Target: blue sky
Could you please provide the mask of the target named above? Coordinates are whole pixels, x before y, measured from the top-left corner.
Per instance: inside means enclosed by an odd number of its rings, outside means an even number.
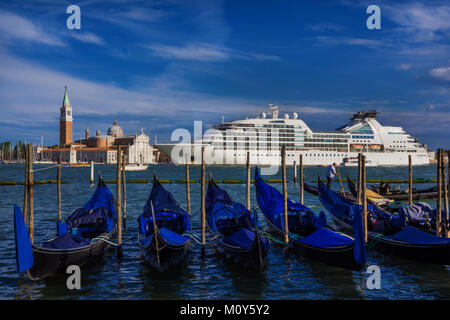
[[[169,141],[173,129],[184,128],[193,131],[193,120],[204,120],[204,129],[221,121],[221,116],[230,121],[259,114],[270,103],[281,105],[281,113],[296,111],[313,130],[330,130],[341,126],[356,111],[374,108],[380,112],[379,119],[382,124],[401,126],[431,148],[450,147],[450,5],[449,1],[272,1],[107,1],[89,0],[77,2],[35,0],[31,1],[1,1],[0,9],[0,141],[13,140],[39,141],[43,135],[45,144],[57,143],[59,131],[58,114],[66,84],[74,115],[74,138],[80,138],[87,126],[93,134],[98,127],[103,134],[115,118],[129,135],[144,129],[151,137],[158,136],[158,142]],[[69,30],[66,26],[66,7],[75,3],[81,7],[81,30]],[[366,7],[376,3],[381,9],[381,30],[367,30],[366,25]]]

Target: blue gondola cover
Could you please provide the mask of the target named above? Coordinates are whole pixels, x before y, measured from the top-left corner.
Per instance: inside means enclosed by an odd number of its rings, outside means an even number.
[[[86,246],[90,244],[90,239],[80,237],[68,232],[67,233],[50,241],[43,243],[42,247],[44,248],[51,249],[72,249],[81,247]]]
[[[178,203],[170,192],[166,190],[159,182],[155,175],[152,190],[144,208],[144,212],[138,218],[139,233],[141,237],[140,243],[145,247],[151,244],[153,237],[154,229],[152,209],[153,204],[153,211],[160,236],[170,245],[179,246],[187,243],[191,238],[187,236],[183,236],[184,233],[190,232],[190,222],[189,215]]]
[[[364,233],[364,228],[362,212],[362,206],[352,206],[350,210],[352,216],[353,222],[354,241],[354,257],[355,261],[364,266],[367,262],[367,252]]]
[[[20,209],[17,205],[14,205],[14,224],[16,248],[16,257],[17,269],[18,273],[24,272],[33,266],[33,257],[32,246],[22,213]]]
[[[162,228],[158,230],[162,238],[170,245],[181,245],[190,239],[188,236],[184,236],[170,230],[166,228]]]
[[[66,222],[60,221],[58,219],[57,224],[57,232],[58,236],[61,236],[68,232],[68,228]]]
[[[255,232],[249,230],[245,228],[241,229],[230,236],[223,239],[223,242],[229,245],[240,248],[250,249],[254,241],[256,236]]]
[[[258,204],[261,210],[274,226],[281,230],[284,230],[284,217],[283,219],[284,207],[283,203],[284,201],[282,194],[278,190],[267,184],[262,179],[258,167],[255,168],[255,180],[257,199]],[[299,203],[296,203],[287,198],[289,226],[294,227],[294,224],[300,224],[304,226],[311,226],[317,228],[326,225],[326,218],[323,212],[318,218],[311,209]],[[301,219],[296,219],[301,216]]]
[[[435,235],[425,232],[410,226],[392,236],[392,239],[408,243],[420,245],[427,245],[446,244],[450,244],[450,239],[448,238],[439,237]]]
[[[305,244],[316,247],[323,247],[321,248],[330,247],[334,247],[351,245],[353,243],[353,239],[350,238],[329,230],[329,229],[321,227],[316,231],[300,240],[299,241]]]
[[[242,228],[253,229],[251,228],[259,227],[259,223],[255,214],[250,211],[242,204],[233,200],[226,191],[221,189],[212,180],[208,186],[205,202],[206,212],[206,216],[208,224],[213,231],[217,231],[226,236],[230,236],[234,233]]]

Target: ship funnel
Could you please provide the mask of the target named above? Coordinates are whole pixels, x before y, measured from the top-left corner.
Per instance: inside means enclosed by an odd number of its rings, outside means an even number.
[[[265,119],[267,115],[265,114],[267,113],[263,112],[261,114],[261,118],[264,119]]]
[[[272,104],[267,105],[269,106],[269,112],[272,116],[273,119],[278,119],[278,110],[279,110],[278,106],[275,106]]]

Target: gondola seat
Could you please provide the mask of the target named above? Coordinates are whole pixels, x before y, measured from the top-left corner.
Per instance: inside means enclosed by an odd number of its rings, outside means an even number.
[[[246,228],[242,228],[242,229],[236,232],[232,235],[228,237],[224,238],[223,242],[231,246],[244,248],[248,250],[250,249],[256,237],[256,236],[255,232],[251,231],[250,230]],[[269,245],[267,238],[261,237],[261,241],[263,245],[263,247],[265,247]]]
[[[166,228],[163,228],[159,229],[159,232],[166,242],[170,245],[180,245],[186,242],[189,238],[188,236],[184,236],[170,230]]]
[[[86,246],[90,244],[90,239],[80,237],[75,235],[68,232],[63,235],[56,238],[50,241],[43,243],[42,247],[44,248],[51,249],[72,249]]]

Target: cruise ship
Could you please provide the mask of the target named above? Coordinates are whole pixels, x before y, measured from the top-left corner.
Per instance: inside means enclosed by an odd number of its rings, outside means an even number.
[[[202,152],[204,146],[204,158],[206,164],[226,165],[244,165],[249,152],[251,165],[279,165],[281,161],[281,147],[286,146],[286,165],[292,165],[299,162],[300,155],[303,155],[303,164],[309,166],[323,166],[335,163],[346,166],[356,166],[358,153],[363,153],[366,157],[366,166],[408,166],[408,156],[411,155],[413,165],[425,165],[430,163],[429,157],[426,146],[419,144],[418,140],[405,132],[401,127],[383,126],[376,119],[377,112],[373,110],[366,112],[358,112],[350,119],[349,123],[332,131],[314,131],[302,120],[298,116],[296,112],[279,117],[279,110],[277,106],[269,105],[268,115],[264,112],[255,118],[226,122],[216,125],[205,133],[202,140],[195,140],[188,143],[168,144],[158,144],[154,146],[169,156],[174,164],[201,164]]]

